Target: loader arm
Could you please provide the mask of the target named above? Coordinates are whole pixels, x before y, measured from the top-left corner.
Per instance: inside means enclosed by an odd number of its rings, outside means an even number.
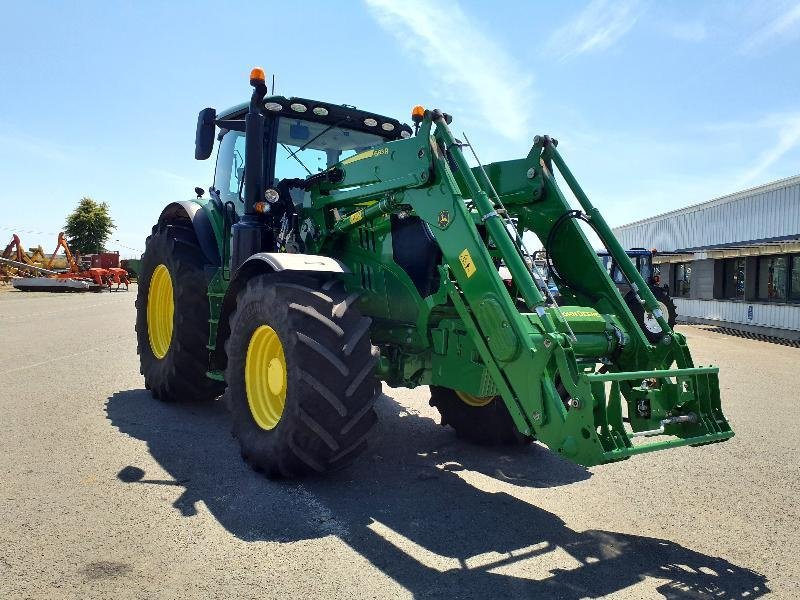
[[[335,254],[338,240],[350,232],[387,215],[418,216],[426,223],[442,253],[440,298],[425,298],[426,311],[439,304],[444,315],[451,310],[460,322],[455,329],[450,319],[419,320],[431,327],[426,333],[434,348],[430,363],[421,362],[419,382],[453,387],[453,377],[446,368],[455,358],[464,361],[456,329],[464,329],[475,352],[469,366],[486,372],[480,388],[500,394],[521,434],[533,435],[564,457],[586,466],[615,461],[637,454],[677,446],[718,442],[734,436],[721,410],[716,367],[695,368],[683,336],[671,330],[652,294],[599,213],[585,195],[549,137],[537,137],[528,157],[471,169],[442,112],[426,111],[416,137],[392,142],[347,159],[316,179],[311,188],[317,223],[326,231],[318,248],[321,254]],[[578,224],[580,220],[592,227],[621,268],[644,307],[662,327],[660,342],[650,343]],[[510,230],[515,227],[533,234],[544,244],[559,278],[561,294],[569,306],[559,306],[533,273],[524,249]],[[574,211],[555,182],[553,167],[558,168],[583,210]],[[509,269],[514,283],[510,288],[497,273],[500,262]]]

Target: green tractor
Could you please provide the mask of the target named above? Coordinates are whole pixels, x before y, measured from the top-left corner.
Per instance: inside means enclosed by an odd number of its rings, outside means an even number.
[[[674,300],[670,295],[667,284],[662,286],[659,267],[653,264],[653,257],[656,251],[643,248],[632,248],[626,251],[627,256],[636,268],[656,299],[658,307],[665,317],[670,327],[674,327],[677,321],[677,310]],[[661,335],[661,328],[654,316],[645,310],[631,284],[627,279],[614,258],[607,252],[598,252],[599,257],[623,296],[631,311],[643,327],[644,334],[652,341],[657,342]]]
[[[563,161],[554,138],[537,135],[526,158],[470,167],[464,153],[470,141],[453,136],[448,113],[414,107],[413,126],[350,106],[268,94],[262,69],[253,69],[251,101],[219,113],[209,107],[198,115],[195,158],[208,160],[218,139],[215,178],[207,200],[199,187],[196,199],[168,204],[148,237],[139,275],[136,328],[142,375],[153,396],[164,401],[204,401],[224,395],[245,461],[270,477],[295,477],[342,468],[363,452],[376,419],[373,406],[383,382],[394,387],[431,386],[431,403],[459,436],[477,443],[526,443],[536,438],[563,457],[588,467],[655,450],[723,441],[734,435],[721,409],[717,367],[694,367],[684,336],[672,330],[651,291]],[[583,233],[581,222],[594,229],[628,281],[639,305],[659,323],[660,335],[648,337]],[[522,239],[529,231],[543,243],[559,282],[559,301],[553,297]],[[572,210],[555,181],[557,168],[582,208]]]

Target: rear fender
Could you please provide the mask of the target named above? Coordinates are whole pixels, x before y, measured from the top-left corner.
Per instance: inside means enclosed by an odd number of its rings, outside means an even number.
[[[188,219],[191,223],[199,244],[208,264],[217,267],[221,267],[220,246],[211,219],[203,204],[190,200],[173,202],[165,207],[158,220],[159,225],[165,224],[179,220]]]

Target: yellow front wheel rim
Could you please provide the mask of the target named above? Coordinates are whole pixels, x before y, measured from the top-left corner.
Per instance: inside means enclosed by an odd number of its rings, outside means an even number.
[[[496,396],[490,396],[482,397],[473,395],[463,391],[455,390],[456,395],[466,404],[473,407],[480,407],[488,405]]]
[[[284,411],[287,386],[287,368],[282,344],[276,332],[268,325],[261,325],[252,334],[247,350],[244,373],[247,398],[252,417],[258,426],[266,430],[272,430],[278,423]]]
[[[148,294],[147,305],[147,320],[148,336],[152,353],[159,359],[163,359],[170,347],[173,331],[174,304],[173,295],[173,287],[169,269],[163,264],[159,264],[155,269],[151,278]]]

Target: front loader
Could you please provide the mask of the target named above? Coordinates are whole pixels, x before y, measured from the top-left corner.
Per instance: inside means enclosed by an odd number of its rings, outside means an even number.
[[[672,330],[651,291],[569,169],[550,136],[536,136],[527,157],[482,165],[465,135],[458,140],[449,128],[453,118],[440,111],[414,107],[412,128],[396,120],[348,106],[268,94],[262,69],[253,69],[251,101],[218,114],[213,108],[200,111],[196,136],[195,158],[206,160],[219,140],[214,182],[207,201],[199,187],[196,199],[172,203],[161,213],[142,258],[137,304],[138,349],[146,385],[161,400],[199,401],[224,394],[243,456],[254,468],[274,478],[320,473],[348,465],[365,447],[376,416],[372,407],[384,382],[393,387],[431,386],[431,402],[460,437],[479,443],[524,443],[537,439],[565,458],[589,467],[656,450],[724,441],[734,435],[721,409],[717,367],[695,367],[683,335]],[[641,310],[632,311],[587,239],[581,224],[594,230],[628,282]],[[551,273],[541,272],[525,244],[535,236],[545,248]],[[580,205],[573,209],[555,181],[557,170]],[[548,275],[559,282],[558,300],[547,287]],[[470,167],[464,151],[472,153],[478,166]]]

